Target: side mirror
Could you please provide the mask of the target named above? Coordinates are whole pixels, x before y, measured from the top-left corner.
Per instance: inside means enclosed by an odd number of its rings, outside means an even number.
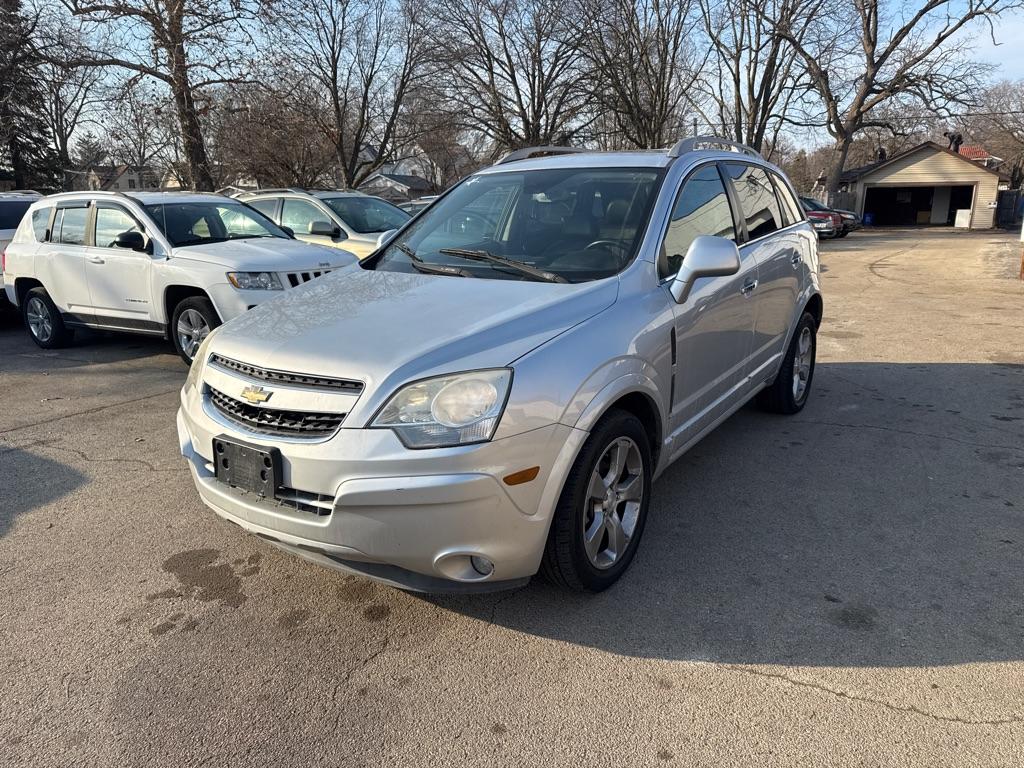
[[[341,231],[339,227],[329,222],[321,220],[316,220],[309,223],[309,235],[337,238],[341,235]]]
[[[281,225],[279,228],[286,233],[289,237],[294,238],[294,230],[289,227]]]
[[[146,241],[144,236],[140,231],[133,230],[118,234],[115,238],[113,242],[114,247],[127,249],[137,251],[146,251]]]
[[[383,246],[392,239],[393,236],[397,233],[398,229],[391,229],[383,232],[378,236],[377,241],[377,247],[379,248]]]
[[[670,290],[677,303],[685,303],[697,278],[735,275],[740,269],[739,252],[735,242],[721,237],[702,235],[696,238],[689,247],[679,271],[670,286]]]

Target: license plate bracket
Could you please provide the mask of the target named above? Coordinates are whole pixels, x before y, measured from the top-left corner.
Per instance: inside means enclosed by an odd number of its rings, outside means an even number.
[[[254,493],[261,497],[274,498],[281,474],[281,461],[279,449],[253,445],[223,436],[218,436],[213,439],[213,450],[215,473],[217,480],[237,489]]]

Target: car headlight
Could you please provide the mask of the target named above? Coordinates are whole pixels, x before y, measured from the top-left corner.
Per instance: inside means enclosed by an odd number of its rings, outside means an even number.
[[[270,272],[233,272],[227,274],[227,278],[235,288],[241,289],[260,290],[283,290],[282,284],[276,273]]]
[[[441,376],[408,384],[391,397],[372,422],[370,427],[392,429],[407,448],[426,448],[449,447],[491,440],[504,409],[512,378],[511,369],[494,369]]]
[[[213,329],[201,343],[191,363],[184,387],[185,391],[192,389],[197,387],[201,381],[201,376],[208,354],[208,347],[217,329]]]

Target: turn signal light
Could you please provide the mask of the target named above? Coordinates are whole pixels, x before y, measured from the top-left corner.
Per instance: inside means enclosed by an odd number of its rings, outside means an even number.
[[[510,474],[502,479],[504,483],[511,486],[526,483],[535,479],[538,476],[540,469],[539,465]]]

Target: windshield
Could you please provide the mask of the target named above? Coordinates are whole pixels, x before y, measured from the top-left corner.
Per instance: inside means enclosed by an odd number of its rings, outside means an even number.
[[[518,172],[512,171],[472,176],[431,207],[381,253],[369,269],[412,272],[425,264],[454,267],[475,277],[514,279],[537,279],[537,269],[574,283],[616,275],[634,258],[661,180],[659,169],[614,168],[561,168]],[[500,259],[468,259],[457,251],[481,252]],[[499,260],[514,261],[532,268],[533,274],[501,264]]]
[[[376,233],[399,228],[410,218],[409,214],[383,200],[371,197],[346,196],[340,197],[324,198],[323,202],[336,212],[345,224],[352,230],[361,234]]]
[[[16,229],[18,226],[26,210],[30,207],[34,200],[19,200],[9,201],[0,201],[0,230]]]
[[[190,202],[147,205],[143,207],[173,247],[186,246],[239,239],[262,238],[288,238],[286,233],[261,214],[240,203],[226,202]]]
[[[801,202],[806,209],[814,211],[827,211],[828,209],[818,201],[810,198],[801,198]]]

